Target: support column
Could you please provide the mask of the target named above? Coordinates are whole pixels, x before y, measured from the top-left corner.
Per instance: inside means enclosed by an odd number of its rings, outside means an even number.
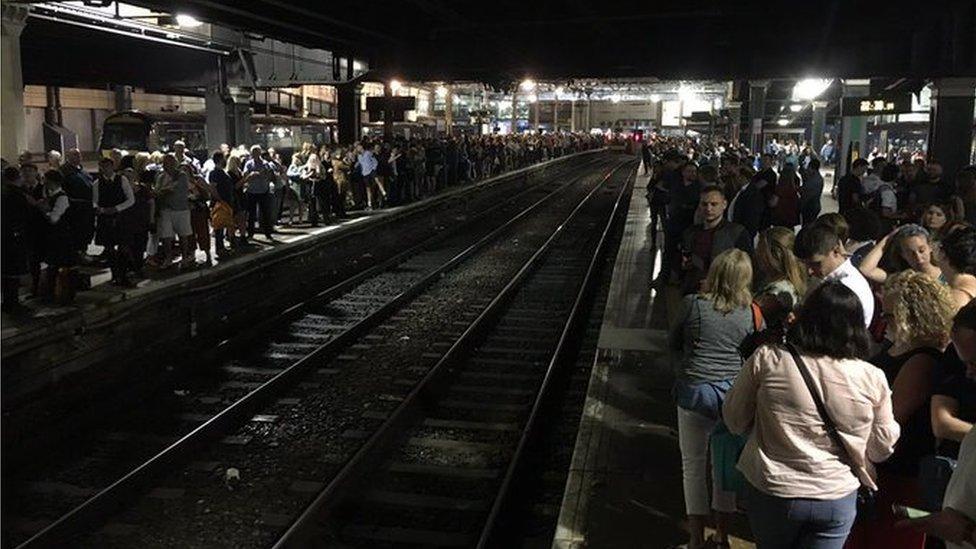
[[[360,139],[361,133],[361,114],[360,103],[361,85],[357,83],[349,83],[336,86],[337,90],[337,113],[339,133],[338,138],[340,143],[346,145],[351,144]]]
[[[447,92],[445,98],[445,132],[447,136],[451,136],[453,132],[453,114],[454,106],[453,95],[454,97],[453,88],[453,84],[446,85]]]
[[[518,96],[517,85],[515,89],[512,93],[512,103],[511,124],[511,128],[510,133],[514,134],[517,133],[517,94]]]
[[[533,126],[535,133],[539,134],[540,128],[540,102],[537,98],[533,105]]]
[[[385,140],[392,140],[393,136],[393,116],[392,105],[393,91],[390,81],[386,81],[384,84],[384,96],[385,100],[383,112],[383,135]]]
[[[11,162],[15,162],[19,154],[27,148],[26,117],[24,106],[24,91],[21,55],[20,37],[27,20],[28,8],[23,6],[10,4],[5,2],[0,7],[2,11],[0,19],[0,156]]]
[[[575,95],[571,100],[571,109],[570,132],[577,132],[576,111],[576,100]]]
[[[205,96],[206,120],[206,134],[208,150],[216,150],[223,144],[227,144],[233,147],[242,144],[247,145],[251,144],[251,122],[250,103],[253,92],[250,88],[236,87],[230,87],[223,91],[217,86],[212,86],[207,89]]]
[[[585,117],[586,125],[584,129],[587,132],[591,131],[592,127],[591,115],[592,107],[592,102],[591,98],[589,94],[587,94],[586,106]]]
[[[815,152],[818,156],[825,142],[824,138],[826,123],[826,113],[829,102],[825,101],[812,101],[812,129],[811,142]]]
[[[944,178],[951,182],[960,169],[970,164],[973,158],[973,137],[974,103],[976,103],[976,78],[943,78],[934,81],[932,88],[928,153],[929,160],[940,163],[943,168]]]
[[[45,122],[50,125],[63,126],[63,115],[60,97],[60,88],[56,86],[45,86],[46,100],[46,105],[44,114]]]
[[[766,91],[770,81],[763,81],[750,81],[749,110],[749,117],[750,127],[749,132],[750,138],[749,145],[753,153],[761,153],[763,142],[763,122],[765,110],[765,105]]]
[[[132,110],[132,87],[124,85],[113,85],[114,101],[115,112]]]
[[[728,102],[729,122],[729,136],[730,142],[734,144],[740,142],[741,122],[741,114],[742,102]]]
[[[558,134],[559,130],[559,102],[558,98],[554,99],[553,114],[553,131]]]
[[[836,170],[838,174],[845,174],[849,171],[851,162],[856,159],[865,156],[867,130],[867,116],[844,116],[842,120],[841,134],[838,139],[839,151],[838,162]],[[870,81],[865,79],[850,79],[842,81],[842,101],[856,101],[860,98],[868,96],[870,92]]]

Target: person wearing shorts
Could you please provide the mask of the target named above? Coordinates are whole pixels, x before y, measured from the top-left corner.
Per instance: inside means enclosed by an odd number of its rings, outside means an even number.
[[[173,259],[173,246],[175,238],[179,236],[179,242],[182,253],[181,268],[191,267],[195,262],[193,232],[189,204],[189,184],[187,176],[179,169],[180,165],[174,154],[170,153],[163,158],[163,170],[157,180],[157,204],[159,209],[157,219],[157,233],[163,249],[163,260],[160,266],[161,270],[169,268]]]

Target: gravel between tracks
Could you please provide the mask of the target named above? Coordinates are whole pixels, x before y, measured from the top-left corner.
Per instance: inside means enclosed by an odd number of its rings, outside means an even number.
[[[240,547],[266,546],[313,495],[316,483],[328,478],[362,441],[361,433],[354,431],[363,424],[363,413],[386,409],[409,390],[424,368],[433,365],[437,357],[425,356],[451,340],[448,335],[458,328],[451,323],[470,316],[484,305],[478,300],[496,293],[569,211],[554,205],[575,203],[602,174],[596,171],[588,177],[589,185],[578,185],[520,224],[517,231],[446,275],[395,320],[390,319],[371,333],[379,335],[352,360],[323,360],[316,368],[335,368],[334,374],[312,376],[307,384],[287,396],[301,399],[296,406],[275,405],[276,422],[250,422],[236,434],[238,444],[215,444],[198,461],[213,465],[210,472],[188,469],[172,473],[157,485],[169,489],[146,496],[88,542],[107,547],[212,547],[217,546]],[[241,482],[231,490],[225,486],[223,474],[228,466],[240,470]]]

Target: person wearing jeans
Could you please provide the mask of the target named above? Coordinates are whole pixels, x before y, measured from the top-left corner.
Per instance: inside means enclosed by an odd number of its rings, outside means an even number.
[[[747,361],[726,396],[722,409],[724,421],[731,432],[749,436],[737,465],[750,486],[748,505],[749,520],[759,548],[842,549],[856,517],[856,493],[861,485],[877,490],[869,462],[879,463],[892,455],[901,430],[894,418],[891,393],[883,371],[861,359],[870,349],[870,339],[863,322],[863,312],[857,295],[840,281],[826,281],[808,295],[786,337],[810,373],[811,381],[844,447],[836,445],[791,352],[780,345],[761,346]]]
[[[741,250],[731,249],[717,255],[712,261],[701,293],[685,297],[676,322],[670,333],[669,344],[672,351],[679,354],[674,392],[677,408],[679,443],[682,459],[683,486],[690,533],[689,549],[728,546],[727,527],[730,514],[736,511],[735,493],[722,490],[713,483],[711,507],[717,514],[715,539],[708,542],[704,539],[705,519],[710,514],[707,475],[710,435],[720,421],[721,402],[743,363],[738,349],[742,341],[756,329],[757,319],[753,316],[751,295],[752,269],[749,256]]]

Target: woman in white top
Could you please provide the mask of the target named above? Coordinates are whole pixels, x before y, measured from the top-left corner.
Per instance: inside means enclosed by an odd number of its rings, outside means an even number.
[[[841,549],[856,516],[856,491],[861,484],[875,488],[872,463],[882,461],[892,454],[900,431],[892,412],[891,393],[883,371],[860,359],[869,351],[869,337],[862,321],[863,315],[858,297],[839,281],[828,281],[813,290],[798,313],[798,318],[787,334],[787,342],[798,350],[844,444],[843,450],[832,442],[799,369],[788,350],[779,346],[762,346],[743,367],[723,405],[723,418],[731,432],[750,435],[737,465],[750,485],[749,518],[759,547],[796,547],[826,549]]]

